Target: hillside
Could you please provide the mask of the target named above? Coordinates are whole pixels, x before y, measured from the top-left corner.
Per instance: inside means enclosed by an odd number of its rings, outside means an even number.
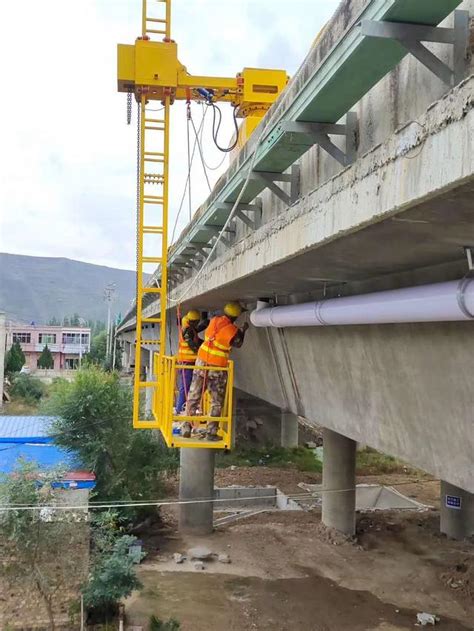
[[[4,310],[9,318],[46,324],[53,316],[59,319],[76,313],[87,320],[106,320],[107,309],[103,296],[105,286],[110,283],[116,283],[116,297],[112,307],[113,313],[126,313],[135,294],[135,272],[90,264],[64,258],[37,257],[0,253],[0,310]]]

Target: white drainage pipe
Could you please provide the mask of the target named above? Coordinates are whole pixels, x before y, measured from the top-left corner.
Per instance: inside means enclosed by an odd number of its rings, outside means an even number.
[[[260,327],[324,326],[416,322],[461,321],[474,320],[474,277],[467,277],[461,280],[338,298],[300,304],[275,307],[265,307],[266,303],[259,301],[256,310],[251,313],[250,318],[253,326]]]

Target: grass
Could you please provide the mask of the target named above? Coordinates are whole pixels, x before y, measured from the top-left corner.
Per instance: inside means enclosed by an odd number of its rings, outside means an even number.
[[[244,467],[254,467],[263,466],[279,468],[293,467],[300,471],[317,472],[322,472],[322,462],[317,458],[312,450],[300,447],[290,449],[278,447],[264,447],[260,448],[238,448],[231,452],[225,453],[219,452],[216,457],[216,466],[222,468],[227,468],[231,466]],[[356,462],[356,475],[406,474],[415,471],[403,462],[391,456],[381,453],[367,446],[364,450],[357,451]]]
[[[38,414],[38,403],[32,403],[28,401],[21,399],[15,399],[7,403],[4,403],[3,407],[0,410],[0,415],[21,416],[33,416]]]
[[[278,447],[237,449],[227,454],[220,453],[216,455],[216,466],[223,468],[234,466],[251,466],[249,467],[263,466],[283,468],[288,467],[292,467],[301,471],[322,472],[322,463],[317,459],[312,451],[308,449],[300,447],[291,449]]]
[[[403,462],[389,455],[384,454],[369,447],[367,447],[357,452],[356,461],[356,473],[359,475],[370,475],[401,473],[400,474],[411,472],[413,470]]]

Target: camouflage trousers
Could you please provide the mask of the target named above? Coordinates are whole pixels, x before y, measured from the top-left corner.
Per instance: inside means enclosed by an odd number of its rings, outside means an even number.
[[[193,373],[192,381],[189,389],[186,406],[186,416],[195,416],[200,405],[202,397],[205,391],[209,393],[211,401],[210,416],[221,416],[226,392],[227,376],[227,372],[218,370],[199,370],[199,366],[203,366],[207,364],[198,358]]]

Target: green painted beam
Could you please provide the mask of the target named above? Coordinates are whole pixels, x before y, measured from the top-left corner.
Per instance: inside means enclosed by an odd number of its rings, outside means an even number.
[[[334,47],[301,87],[257,148],[254,170],[282,173],[303,155],[313,144],[305,134],[283,132],[280,123],[284,120],[329,123],[337,122],[382,78],[396,66],[408,53],[397,41],[363,37],[355,24],[345,35]],[[252,159],[252,144],[256,144],[254,137],[238,158],[240,162],[237,169],[233,164],[226,174],[226,181],[217,187],[191,224],[185,230],[179,242],[171,248],[169,260],[173,261],[186,247],[188,243],[205,241],[211,235],[204,225],[222,226],[228,215],[226,210],[216,210],[215,205],[219,202],[234,202],[239,194]],[[461,4],[461,0],[372,0],[360,15],[359,20],[376,20],[413,23],[436,26]],[[250,182],[240,200],[244,203],[249,203],[265,188],[260,182]],[[287,89],[295,89],[291,82]],[[287,91],[280,98],[284,101]],[[258,128],[253,136],[258,136]]]

